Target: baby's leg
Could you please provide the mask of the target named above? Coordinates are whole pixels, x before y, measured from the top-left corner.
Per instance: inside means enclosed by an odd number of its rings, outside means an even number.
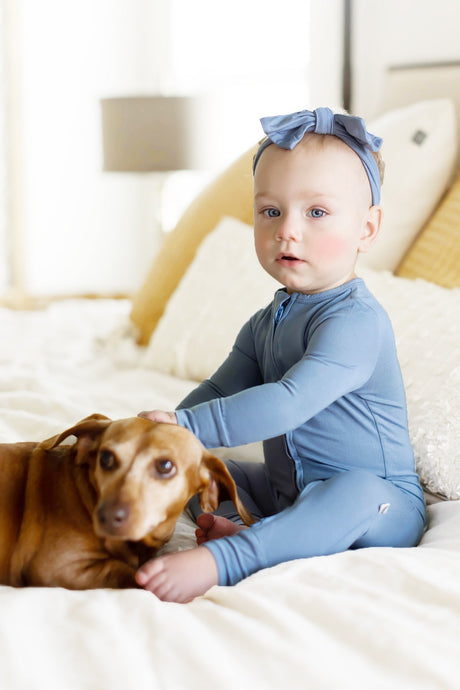
[[[279,511],[279,507],[276,502],[274,490],[268,478],[265,465],[261,463],[239,462],[228,460],[226,465],[235,482],[240,499],[256,520]],[[229,500],[222,502],[213,514],[202,513],[197,497],[189,503],[188,509],[199,526],[195,533],[199,545],[211,540],[217,539],[226,536],[231,536],[246,528],[237,512],[235,505]]]
[[[412,546],[418,543],[424,528],[424,518],[410,498],[390,482],[364,471],[348,471],[325,481],[314,482],[303,491],[293,505],[277,515],[265,519],[246,530],[232,536],[209,542],[204,546],[212,552],[218,565],[219,583],[225,585],[233,584],[261,569],[294,559],[331,554],[346,550],[351,547],[376,546]]]
[[[256,520],[279,512],[280,508],[277,502],[274,490],[267,475],[265,464],[257,462],[238,462],[228,459],[225,463],[235,483],[239,497],[243,504]],[[239,525],[244,525],[240,517],[233,502],[229,500],[222,501],[214,514],[225,518]],[[187,508],[193,519],[197,522],[198,516],[202,514],[202,510],[197,495],[189,501]]]
[[[225,501],[219,507],[217,514],[202,513],[196,496],[187,506],[199,525],[196,532],[198,548],[170,554],[150,560],[139,569],[136,575],[137,583],[163,600],[169,601],[186,602],[202,594],[218,582],[217,564],[214,557],[208,549],[200,545],[220,538],[234,535],[247,528],[242,524],[232,501]],[[267,514],[271,515],[279,509],[275,501],[274,492],[268,479],[264,465],[260,463],[239,463],[228,461],[227,466],[235,481],[240,498],[253,516],[260,519]]]
[[[198,545],[200,545],[208,541],[226,536],[231,536],[242,530],[247,528],[246,526],[237,524],[227,518],[209,513],[203,513],[198,516],[196,520],[198,528],[195,532]]]

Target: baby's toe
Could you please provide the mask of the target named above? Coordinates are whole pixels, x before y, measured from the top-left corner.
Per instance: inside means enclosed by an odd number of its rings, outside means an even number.
[[[203,513],[198,516],[196,521],[199,527],[204,530],[207,531],[212,527],[215,521],[215,516],[211,513]]]

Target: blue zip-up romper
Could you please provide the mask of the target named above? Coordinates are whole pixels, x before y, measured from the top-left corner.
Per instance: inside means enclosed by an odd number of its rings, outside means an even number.
[[[233,584],[257,570],[285,561],[368,546],[416,546],[427,524],[423,493],[414,466],[414,458],[408,434],[405,396],[391,324],[386,313],[359,277],[337,288],[311,295],[278,290],[271,304],[254,315],[241,329],[230,355],[213,376],[188,395],[177,410],[178,423],[192,431],[207,448],[230,447],[263,440],[265,463],[228,463],[244,504],[260,521],[246,531],[204,544],[216,558],[220,584]],[[227,504],[218,512],[232,518],[236,511]]]

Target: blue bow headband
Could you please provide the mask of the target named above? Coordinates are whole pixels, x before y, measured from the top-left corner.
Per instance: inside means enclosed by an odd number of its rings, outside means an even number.
[[[253,169],[254,173],[262,152],[273,143],[281,148],[292,150],[302,139],[307,132],[313,132],[319,134],[327,134],[336,136],[343,141],[360,157],[369,179],[372,195],[372,201],[374,205],[380,203],[380,174],[376,161],[371,152],[379,151],[382,143],[382,139],[367,132],[365,123],[362,118],[341,114],[335,114],[328,108],[318,108],[313,111],[306,110],[282,116],[265,117],[260,120],[264,131],[268,138],[262,142],[254,158]]]

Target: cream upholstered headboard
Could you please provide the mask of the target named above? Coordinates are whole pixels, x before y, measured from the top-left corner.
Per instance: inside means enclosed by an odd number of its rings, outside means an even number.
[[[412,65],[397,65],[389,66],[384,73],[382,95],[382,112],[423,100],[447,97],[456,105],[458,132],[458,138],[460,142],[460,60],[449,62],[440,62]],[[460,157],[459,156],[458,166],[460,170]]]
[[[460,179],[458,175],[460,168],[460,61],[438,62],[413,65],[397,65],[389,66],[383,76],[382,110],[386,111],[422,100],[447,97],[454,103],[457,115],[458,142],[453,142],[459,152],[457,160],[457,177],[436,211],[422,230],[396,270],[397,275],[414,279],[420,277],[448,287],[460,286]]]

